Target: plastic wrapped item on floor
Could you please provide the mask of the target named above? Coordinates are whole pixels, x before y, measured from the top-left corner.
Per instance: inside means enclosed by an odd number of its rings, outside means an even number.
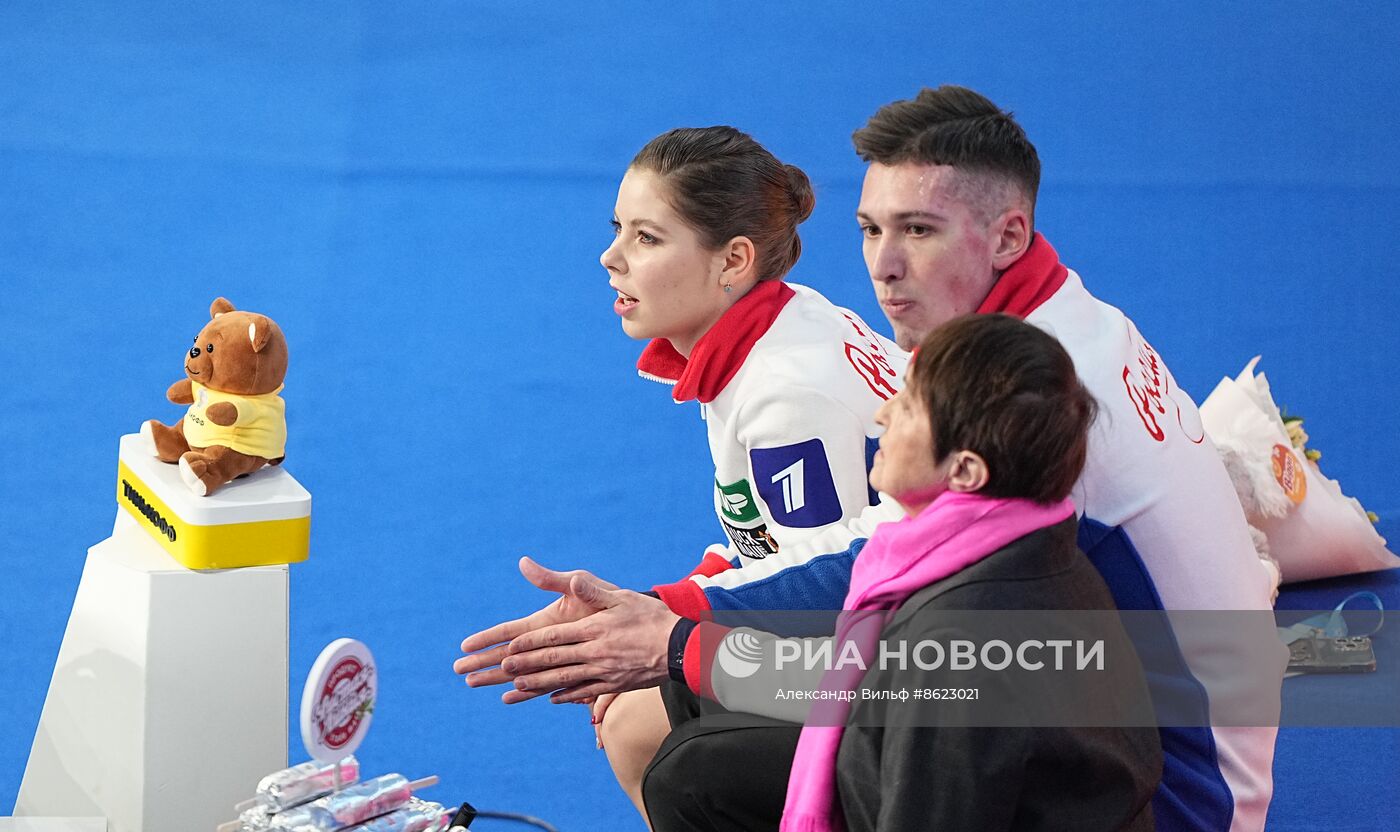
[[[403,807],[388,814],[352,827],[345,832],[443,832],[448,829],[452,818],[452,811],[436,803],[413,798]]]
[[[398,774],[386,774],[351,786],[338,792],[272,816],[268,828],[269,832],[335,832],[391,812],[408,804],[413,790],[436,783],[435,777],[413,782]]]
[[[281,812],[330,794],[338,788],[343,788],[357,782],[360,774],[359,763],[353,755],[333,764],[325,764],[313,761],[300,764],[268,775],[259,782],[255,795],[258,805],[267,809],[269,813]],[[339,769],[339,780],[335,777]]]

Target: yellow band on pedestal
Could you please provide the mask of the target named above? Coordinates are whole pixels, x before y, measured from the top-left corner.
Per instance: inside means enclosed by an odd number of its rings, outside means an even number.
[[[190,569],[220,569],[300,562],[308,558],[310,537],[310,517],[207,525],[192,524],[182,518],[123,462],[119,460],[116,492],[117,502],[179,562]]]

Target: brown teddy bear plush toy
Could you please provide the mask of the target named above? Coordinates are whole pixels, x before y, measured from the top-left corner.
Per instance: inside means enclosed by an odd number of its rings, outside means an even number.
[[[183,363],[187,377],[176,382],[166,392],[172,403],[191,405],[183,419],[170,427],[152,419],[143,424],[140,432],[151,453],[166,463],[178,463],[181,477],[196,495],[207,496],[224,484],[271,464],[278,465],[285,455],[285,404],[278,394],[282,390],[289,359],[286,340],[277,324],[263,315],[235,310],[230,302],[220,296],[210,306],[211,321],[201,330]]]

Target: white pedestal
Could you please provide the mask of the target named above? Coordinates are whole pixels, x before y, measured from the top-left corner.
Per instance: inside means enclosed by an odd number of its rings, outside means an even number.
[[[288,565],[195,571],[180,565],[128,511],[119,509],[113,535],[89,551],[15,807],[16,817],[106,817],[113,832],[185,832],[212,828],[234,816],[232,807],[250,795],[261,777],[288,764]]]

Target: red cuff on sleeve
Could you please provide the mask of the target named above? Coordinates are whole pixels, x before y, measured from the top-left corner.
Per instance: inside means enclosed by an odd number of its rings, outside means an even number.
[[[729,560],[712,551],[707,551],[702,561],[687,577],[702,576],[711,577],[725,571],[735,568]]]
[[[692,630],[686,643],[683,661],[683,669],[687,685],[697,695],[714,700],[715,696],[711,684],[712,668],[718,648],[732,628],[727,627],[710,622],[702,622]]]
[[[710,605],[702,588],[693,581],[686,579],[675,583],[658,585],[652,588],[674,613],[693,620],[700,620],[702,616],[710,610]]]

